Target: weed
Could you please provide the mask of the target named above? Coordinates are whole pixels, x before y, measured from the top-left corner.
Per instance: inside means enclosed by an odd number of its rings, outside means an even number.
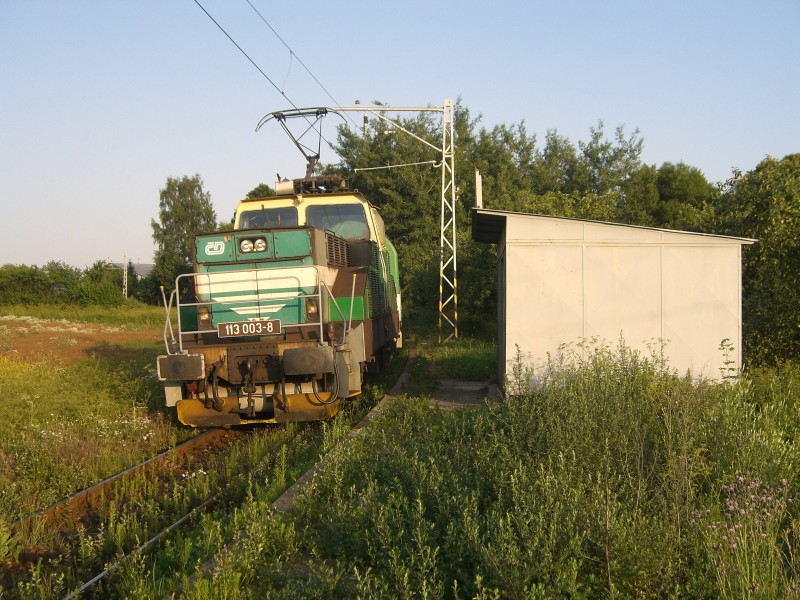
[[[10,560],[15,560],[19,554],[20,550],[20,544],[18,539],[13,535],[9,526],[4,519],[0,518],[0,564]]]
[[[789,532],[784,523],[789,507],[793,501],[789,496],[788,481],[784,479],[776,488],[746,474],[738,474],[732,482],[722,488],[724,505],[721,510],[709,508],[695,513],[693,521],[697,523],[705,534],[709,557],[712,561],[721,596],[725,598],[768,597],[784,596],[793,589],[786,573],[786,564],[782,544]]]

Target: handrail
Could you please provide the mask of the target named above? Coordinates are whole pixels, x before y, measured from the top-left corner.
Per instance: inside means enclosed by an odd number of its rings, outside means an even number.
[[[355,289],[357,277],[356,273],[353,273],[352,277],[352,281],[350,303],[350,309],[349,320],[347,328],[348,333],[351,331],[352,327],[353,313],[355,293]]]
[[[169,297],[169,301],[168,302],[164,292],[164,287],[160,286],[161,293],[166,315],[165,324],[163,329],[162,336],[165,346],[166,351],[168,355],[174,353],[170,350],[174,349],[175,338],[170,317],[173,299],[176,294],[176,290],[172,290]],[[167,335],[169,332],[169,340],[168,342]]]
[[[332,292],[326,282],[322,281],[322,284],[328,293],[329,297],[333,303],[343,322],[347,321],[346,320],[343,313],[336,300]]]

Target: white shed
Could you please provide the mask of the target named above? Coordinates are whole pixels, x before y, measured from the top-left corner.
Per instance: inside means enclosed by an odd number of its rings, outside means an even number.
[[[498,302],[498,348],[499,382],[507,381],[518,347],[526,364],[537,373],[547,364],[548,354],[555,357],[561,345],[595,337],[615,345],[622,335],[627,345],[649,356],[651,347],[664,341],[670,368],[717,380],[726,361],[719,344],[726,339],[735,347],[731,358],[741,365],[741,247],[756,240],[477,208],[472,213],[472,238],[477,241],[497,244]]]

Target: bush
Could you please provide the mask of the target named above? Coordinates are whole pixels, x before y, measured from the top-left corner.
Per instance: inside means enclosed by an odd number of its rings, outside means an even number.
[[[43,267],[7,264],[0,267],[0,305],[56,305],[77,304],[84,305],[117,306],[123,303],[122,286],[122,271],[111,266],[103,261],[99,261],[83,271],[60,262],[52,261]]]

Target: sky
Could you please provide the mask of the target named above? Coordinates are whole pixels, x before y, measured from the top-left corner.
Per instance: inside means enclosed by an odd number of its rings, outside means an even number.
[[[768,155],[778,158],[800,151],[800,2],[794,0],[673,2],[544,0],[478,2],[465,0],[385,2],[378,1],[156,0],[0,0],[0,264],[43,265],[53,259],[83,269],[98,260],[151,262],[154,253],[150,221],[158,216],[159,193],[169,177],[199,174],[220,220],[229,220],[239,199],[261,182],[274,185],[275,177],[303,177],[306,161],[275,122],[255,131],[257,123],[267,113],[288,108],[381,103],[393,106],[441,106],[446,98],[458,99],[484,127],[522,123],[542,144],[547,131],[554,129],[578,143],[602,120],[609,137],[620,124],[628,134],[638,129],[644,141],[643,162],[656,165],[681,162],[699,168],[711,183],[729,179],[733,169],[751,170]],[[203,11],[201,4],[261,69],[261,73]],[[335,140],[336,116],[323,120],[323,135]],[[323,144],[321,161],[334,164],[338,157]]]

